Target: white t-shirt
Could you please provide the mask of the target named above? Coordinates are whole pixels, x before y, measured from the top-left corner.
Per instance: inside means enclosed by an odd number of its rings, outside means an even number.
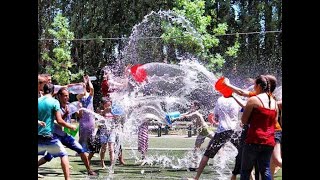
[[[238,118],[238,114],[241,108],[235,100],[231,97],[230,98],[220,97],[218,99],[213,111],[214,111],[214,114],[218,116],[218,123],[219,121],[218,127],[216,131],[216,133],[219,133],[228,130],[235,130],[235,129],[238,124],[239,119]]]

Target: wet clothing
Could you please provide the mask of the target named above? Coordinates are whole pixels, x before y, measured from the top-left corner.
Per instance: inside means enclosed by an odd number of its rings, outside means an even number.
[[[86,97],[85,96],[81,98],[80,102],[82,103],[82,107],[88,109],[89,112],[82,110],[83,111],[82,116],[79,121],[79,126],[80,124],[79,131],[79,142],[86,151],[87,152],[91,152],[90,148],[89,148],[94,138],[95,120],[94,114],[90,112],[94,112],[93,105],[93,97],[90,95]]]
[[[236,101],[232,98],[219,97],[217,101],[216,105],[214,108],[214,113],[218,119],[219,124],[217,129],[213,137],[210,141],[204,154],[206,156],[210,158],[213,158],[223,145],[229,141],[238,149],[240,145],[240,135],[241,131],[235,131],[236,127],[239,123],[238,114],[241,108]]]

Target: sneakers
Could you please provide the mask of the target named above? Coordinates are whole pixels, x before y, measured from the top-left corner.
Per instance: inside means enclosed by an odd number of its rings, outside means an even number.
[[[44,178],[44,176],[39,174],[38,173],[38,178]]]

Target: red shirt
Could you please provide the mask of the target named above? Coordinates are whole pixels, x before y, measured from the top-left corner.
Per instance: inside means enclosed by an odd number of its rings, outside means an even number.
[[[257,107],[259,108],[253,108],[251,115],[249,119],[249,127],[247,135],[245,142],[249,144],[251,143],[256,144],[260,144],[274,146],[275,144],[275,139],[274,135],[275,129],[275,125],[276,121],[275,121],[277,113],[276,110],[273,110],[262,107]]]
[[[275,131],[282,131],[281,125],[280,125],[278,121],[276,121],[275,127]],[[256,96],[256,93],[252,91],[249,92],[249,97]]]
[[[102,94],[104,97],[108,97],[110,92],[109,93],[109,89],[108,80],[106,79],[104,79],[101,84],[101,90]]]

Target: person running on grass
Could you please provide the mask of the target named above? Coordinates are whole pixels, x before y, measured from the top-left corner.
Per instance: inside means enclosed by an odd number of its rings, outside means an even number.
[[[80,156],[86,167],[88,175],[96,175],[96,173],[95,172],[91,170],[90,165],[88,158],[88,156],[85,152],[85,151],[82,147],[75,139],[75,138],[63,131],[63,127],[59,126],[61,125],[55,124],[54,129],[54,136],[58,137],[62,144],[68,148],[69,148],[77,152]],[[67,89],[66,88],[62,88],[57,92],[57,97],[60,103],[60,112],[65,122],[70,123],[71,123],[71,115],[73,115],[69,113],[70,110],[68,106],[69,97],[69,93]],[[48,153],[47,155],[41,158],[38,162],[38,167],[43,164],[51,160],[53,157]],[[48,158],[49,155],[49,160]]]
[[[196,170],[198,165],[198,161],[199,157],[198,156],[200,149],[201,145],[203,144],[206,137],[210,137],[208,138],[212,139],[214,135],[213,128],[213,127],[208,125],[205,121],[202,114],[200,112],[200,103],[196,100],[192,102],[190,109],[190,111],[183,114],[181,116],[179,119],[173,119],[172,122],[179,120],[182,120],[186,118],[191,121],[194,125],[198,133],[197,137],[196,138],[194,150],[193,152],[194,154],[191,167],[189,167],[189,170],[194,171]]]
[[[239,139],[239,135],[235,129],[239,123],[238,114],[241,108],[233,98],[226,98],[222,96],[218,98],[218,99],[214,108],[215,119],[219,122],[218,127],[213,137],[210,141],[202,158],[196,175],[194,179],[198,180],[208,162],[209,158],[213,158],[223,145],[230,141],[237,149],[240,143]]]
[[[59,101],[53,98],[52,96],[54,89],[54,85],[48,83],[43,85],[43,90],[44,96],[38,98],[38,120],[45,122],[46,126],[38,126],[38,155],[43,155],[47,152],[51,154],[52,156],[56,157],[60,157],[61,161],[61,166],[64,174],[65,180],[70,180],[70,176],[69,163],[68,155],[66,150],[59,139],[53,135],[54,127],[54,120],[56,119],[57,123],[63,127],[68,128],[72,130],[76,130],[76,126],[66,122],[63,120],[60,111],[60,106]]]

